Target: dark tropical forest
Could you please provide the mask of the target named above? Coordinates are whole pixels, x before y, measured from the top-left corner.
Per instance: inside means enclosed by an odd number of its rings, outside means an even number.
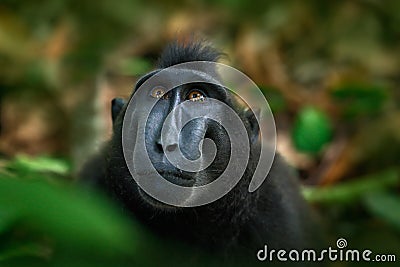
[[[111,100],[116,97],[129,97],[136,82],[141,76],[153,69],[164,46],[171,41],[192,38],[206,39],[225,54],[220,62],[234,67],[246,74],[259,86],[266,98],[274,115],[277,132],[277,150],[298,173],[303,195],[319,216],[331,246],[336,248],[336,239],[346,238],[348,248],[369,249],[376,254],[395,255],[400,259],[400,1],[376,1],[372,0],[336,1],[247,1],[243,0],[159,1],[122,0],[118,1],[58,0],[24,1],[0,0],[0,266],[213,266],[213,261],[205,256],[200,262],[178,244],[165,242],[122,213],[119,206],[96,189],[81,185],[77,173],[89,156],[99,150],[112,133]],[[335,261],[328,266],[358,266],[359,262]]]

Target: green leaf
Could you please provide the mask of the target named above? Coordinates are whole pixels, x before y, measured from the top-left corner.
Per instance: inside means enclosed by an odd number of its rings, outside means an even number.
[[[296,119],[292,133],[293,142],[298,150],[309,153],[313,154],[317,154],[324,146],[327,143],[331,140],[332,134],[332,127],[328,118],[323,112],[313,107],[304,107],[299,113]]]
[[[7,231],[11,226],[18,216],[14,208],[12,207],[1,207],[0,210],[0,234],[3,232]]]
[[[17,155],[15,159],[8,164],[8,167],[18,170],[23,170],[31,172],[51,172],[63,175],[67,174],[70,170],[70,166],[65,161],[44,156],[36,157],[32,157],[25,155]]]
[[[283,96],[276,88],[265,86],[260,86],[260,88],[268,102],[269,105],[273,113],[276,113],[284,111],[287,108],[287,104],[284,97]]]
[[[139,234],[132,231],[133,223],[128,222],[115,211],[109,203],[95,195],[69,186],[52,185],[42,181],[38,181],[14,179],[0,179],[0,211],[5,211],[18,219],[29,229],[48,234],[63,246],[79,247],[79,249],[94,251],[101,253],[129,252],[138,244],[131,240],[140,240]]]
[[[332,96],[335,101],[343,109],[343,114],[346,118],[351,119],[361,115],[371,115],[375,114],[381,110],[385,101],[387,98],[387,91],[383,87],[376,85],[368,85],[357,83],[349,83],[351,84],[346,84],[332,90]]]
[[[97,266],[185,266],[211,266],[212,261],[200,252],[190,250],[172,242],[161,242],[143,228],[136,224],[134,220],[125,218],[107,201],[94,194],[72,186],[51,184],[36,180],[0,178],[0,211],[12,211],[12,216],[2,216],[14,219],[13,231],[9,231],[0,235],[0,266]]]
[[[375,193],[367,194],[364,198],[364,202],[367,208],[371,213],[377,217],[382,219],[384,221],[400,230],[400,197],[391,193],[385,192],[377,192]]]
[[[34,257],[45,258],[49,256],[50,252],[48,247],[35,243],[26,243],[21,245],[8,247],[5,251],[1,251],[0,256],[0,262],[15,258],[21,257],[25,257],[29,256]]]

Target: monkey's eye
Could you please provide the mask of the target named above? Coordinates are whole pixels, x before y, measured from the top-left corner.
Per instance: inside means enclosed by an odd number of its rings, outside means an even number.
[[[151,96],[158,99],[162,98],[163,99],[168,99],[168,94],[165,93],[165,89],[162,87],[155,87],[151,92]]]
[[[188,100],[193,101],[203,101],[205,97],[204,94],[197,90],[194,90],[190,92],[187,98]]]

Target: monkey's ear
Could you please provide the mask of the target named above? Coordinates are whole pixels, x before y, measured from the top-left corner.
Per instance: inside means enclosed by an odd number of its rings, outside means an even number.
[[[259,109],[258,108],[253,110],[249,108],[248,108],[244,111],[244,115],[247,119],[249,123],[250,129],[249,136],[251,143],[252,143],[258,140],[259,136],[260,129],[256,116],[259,117],[261,110]]]
[[[117,117],[121,111],[126,102],[124,99],[120,98],[115,98],[112,100],[111,107],[112,119],[113,123],[114,123]]]

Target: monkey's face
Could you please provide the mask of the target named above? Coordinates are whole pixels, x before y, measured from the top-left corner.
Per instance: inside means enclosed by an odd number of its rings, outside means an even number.
[[[219,176],[225,169],[230,157],[230,142],[228,134],[221,124],[205,116],[192,119],[184,125],[183,124],[185,114],[189,114],[204,105],[210,98],[222,100],[225,96],[225,92],[221,89],[209,84],[193,84],[187,84],[174,89],[165,94],[162,88],[155,87],[149,95],[158,99],[146,122],[146,134],[145,139],[146,149],[150,159],[157,172],[169,181],[177,185],[190,187],[204,185],[211,182]],[[200,171],[186,171],[179,168],[179,158],[167,157],[167,154],[173,155],[171,152],[179,153],[188,160],[197,161],[203,168],[209,164],[208,167]],[[210,139],[214,142],[216,149],[216,155],[207,155],[205,146],[203,140]],[[167,116],[179,105],[185,103],[171,120],[167,120]],[[220,112],[217,109],[213,112]]]
[[[232,113],[240,123],[242,136],[236,151],[245,150],[254,139],[250,136],[258,135],[258,129],[252,128],[255,118],[251,111],[251,117],[245,106],[240,105],[236,97],[229,90],[211,83],[197,82],[183,84],[168,91],[164,90],[168,85],[161,84],[148,86],[145,90],[139,90],[133,94],[131,101],[125,112],[123,131],[122,137],[125,159],[132,175],[135,179],[140,197],[147,203],[158,208],[168,206],[163,204],[152,197],[140,185],[140,181],[149,185],[159,194],[163,195],[174,194],[158,179],[150,179],[157,175],[168,182],[181,187],[192,188],[209,184],[218,178],[223,174],[231,160],[232,143],[230,134],[237,135],[239,131],[234,124],[230,123],[231,134],[226,129],[223,123],[232,121]],[[198,193],[188,190],[182,201],[200,197]],[[124,122],[129,121],[129,128]],[[227,107],[233,111],[227,112]],[[206,190],[201,194],[207,194]]]

